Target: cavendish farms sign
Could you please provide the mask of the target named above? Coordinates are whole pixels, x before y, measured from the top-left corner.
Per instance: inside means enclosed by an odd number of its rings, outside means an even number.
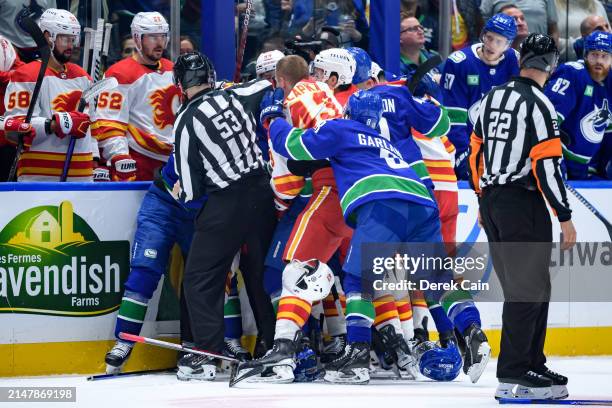
[[[92,316],[110,313],[119,307],[123,290],[123,284],[129,271],[130,241],[101,241],[84,219],[74,212],[71,202],[63,201],[57,206],[42,206],[31,208],[15,216],[0,232],[0,313],[28,313],[67,316]]]

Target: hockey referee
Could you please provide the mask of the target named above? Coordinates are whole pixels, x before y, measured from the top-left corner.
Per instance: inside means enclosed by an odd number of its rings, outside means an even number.
[[[472,186],[479,196],[481,220],[489,241],[494,267],[504,293],[501,342],[497,370],[499,383],[495,398],[509,398],[516,397],[536,399],[567,398],[567,378],[548,369],[545,364],[544,345],[551,288],[549,266],[552,248],[552,225],[545,199],[559,220],[563,236],[562,249],[570,249],[575,242],[576,237],[564,183],[559,165],[562,158],[562,148],[555,109],[543,92],[543,86],[556,67],[559,53],[553,39],[544,34],[531,34],[523,41],[520,53],[520,75],[504,85],[495,88],[482,98],[478,119],[472,132],[469,160]]]
[[[276,223],[276,218],[269,178],[256,139],[254,113],[258,115],[259,106],[264,93],[272,88],[268,80],[257,80],[225,89],[215,89],[216,74],[209,58],[197,52],[181,55],[174,66],[175,83],[180,87],[185,98],[174,125],[175,144],[174,153],[176,171],[179,177],[175,191],[185,201],[195,200],[206,194],[208,199],[195,219],[195,230],[185,269],[183,285],[196,347],[218,353],[224,350],[224,327],[223,316],[226,279],[235,255],[245,245],[241,261],[244,282],[259,331],[270,347],[273,339],[275,317],[271,302],[263,287],[264,260]],[[207,357],[187,353],[178,363],[179,369],[192,378],[215,379],[214,362]]]

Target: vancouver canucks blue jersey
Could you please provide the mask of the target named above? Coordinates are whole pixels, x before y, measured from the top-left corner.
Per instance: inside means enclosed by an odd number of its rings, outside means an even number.
[[[449,129],[449,121],[445,108],[436,105],[431,102],[418,98],[414,98],[406,86],[398,84],[386,84],[373,87],[370,91],[380,95],[383,103],[383,116],[379,124],[381,136],[390,141],[399,151],[405,162],[409,164],[429,189],[434,187],[426,167],[420,150],[413,138],[411,132],[413,128],[424,135],[430,137],[438,137],[446,134]]]
[[[294,160],[312,160],[329,158],[337,184],[340,197],[340,204],[347,224],[355,226],[351,216],[359,206],[371,201],[389,199],[400,199],[432,207],[437,207],[427,188],[418,176],[402,158],[401,153],[391,142],[384,138],[375,130],[359,122],[345,119],[336,119],[323,122],[315,128],[306,130],[292,127],[285,119],[276,119],[270,127],[270,136],[273,148],[280,154]]]
[[[151,187],[151,189],[158,188],[168,194],[170,199],[180,205],[187,210],[199,210],[207,199],[206,195],[196,200],[193,200],[186,203],[182,201],[177,201],[170,195],[175,184],[178,180],[178,176],[175,169],[174,154],[171,154],[166,163],[162,168],[159,176]]]
[[[554,105],[559,119],[561,130],[568,134],[569,140],[565,140],[563,146],[564,160],[568,178],[573,179],[588,179],[588,170],[590,161],[596,154],[603,140],[606,129],[612,122],[612,115],[610,111],[608,97],[608,87],[604,84],[597,83],[591,77],[583,61],[564,63],[554,72],[545,89],[545,93]]]
[[[441,78],[444,105],[448,108],[448,112],[451,123],[451,130],[448,136],[456,149],[457,159],[468,150],[471,132],[476,121],[481,98],[494,87],[508,82],[511,77],[519,73],[518,53],[510,47],[504,54],[496,66],[486,65],[478,56],[477,49],[483,45],[479,43],[452,53],[445,62]]]

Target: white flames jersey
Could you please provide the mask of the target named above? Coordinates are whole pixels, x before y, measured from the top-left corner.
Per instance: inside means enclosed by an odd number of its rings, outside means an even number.
[[[36,136],[30,149],[22,154],[19,161],[17,173],[19,181],[59,181],[63,168],[70,139],[69,136],[61,139],[54,134],[46,134],[43,120],[51,118],[53,113],[73,111],[77,110],[82,92],[91,85],[91,79],[83,69],[76,64],[66,63],[64,72],[57,72],[51,68],[47,68],[33,112],[32,122],[36,131]],[[12,73],[5,95],[6,116],[13,115],[26,115],[31,99],[40,67],[41,61],[34,61],[20,67]],[[69,181],[92,181],[92,147],[91,138],[89,131],[85,137],[76,141],[67,179]]]
[[[172,62],[166,59],[161,59],[158,64],[158,70],[153,70],[137,62],[134,57],[128,57],[116,63],[107,70],[105,76],[117,78],[119,85],[113,90],[100,94],[92,128],[92,135],[98,140],[103,159],[108,160],[118,154],[128,154],[131,149],[150,158],[166,162],[172,150],[173,139],[173,125],[176,113],[180,105],[180,90],[173,84]]]
[[[313,79],[306,79],[297,83],[285,98],[284,105],[287,120],[294,127],[306,129],[315,127],[323,121],[341,117],[344,110],[336,99],[332,90],[324,82],[318,82]],[[277,154],[270,146],[270,159],[272,166],[272,187],[277,196],[285,200],[293,198],[299,194],[305,184],[304,177],[291,174],[287,167],[287,159]]]

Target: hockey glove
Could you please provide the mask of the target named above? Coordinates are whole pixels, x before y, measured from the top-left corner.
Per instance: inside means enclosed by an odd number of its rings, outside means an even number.
[[[284,92],[282,88],[277,88],[273,91],[270,91],[266,93],[262,99],[260,106],[261,110],[260,115],[260,121],[262,125],[265,129],[269,128],[270,121],[275,118],[281,117],[284,118],[285,116],[283,109]]]
[[[25,116],[13,116],[4,118],[4,131],[6,140],[12,144],[17,144],[20,136],[23,136],[23,146],[26,151],[30,148],[36,135],[35,131],[30,123],[24,123]]]
[[[136,161],[132,159],[131,155],[123,154],[119,154],[111,157],[111,173],[112,181],[136,181]]]
[[[90,124],[90,119],[88,114],[80,112],[74,111],[72,112],[58,112],[53,115],[53,119],[55,123],[55,127],[54,131],[57,137],[61,139],[67,136],[71,136],[79,139],[85,136]]]
[[[101,165],[100,165],[95,161],[94,160],[93,181],[96,182],[109,182],[111,181],[110,176],[110,170],[107,166]]]

